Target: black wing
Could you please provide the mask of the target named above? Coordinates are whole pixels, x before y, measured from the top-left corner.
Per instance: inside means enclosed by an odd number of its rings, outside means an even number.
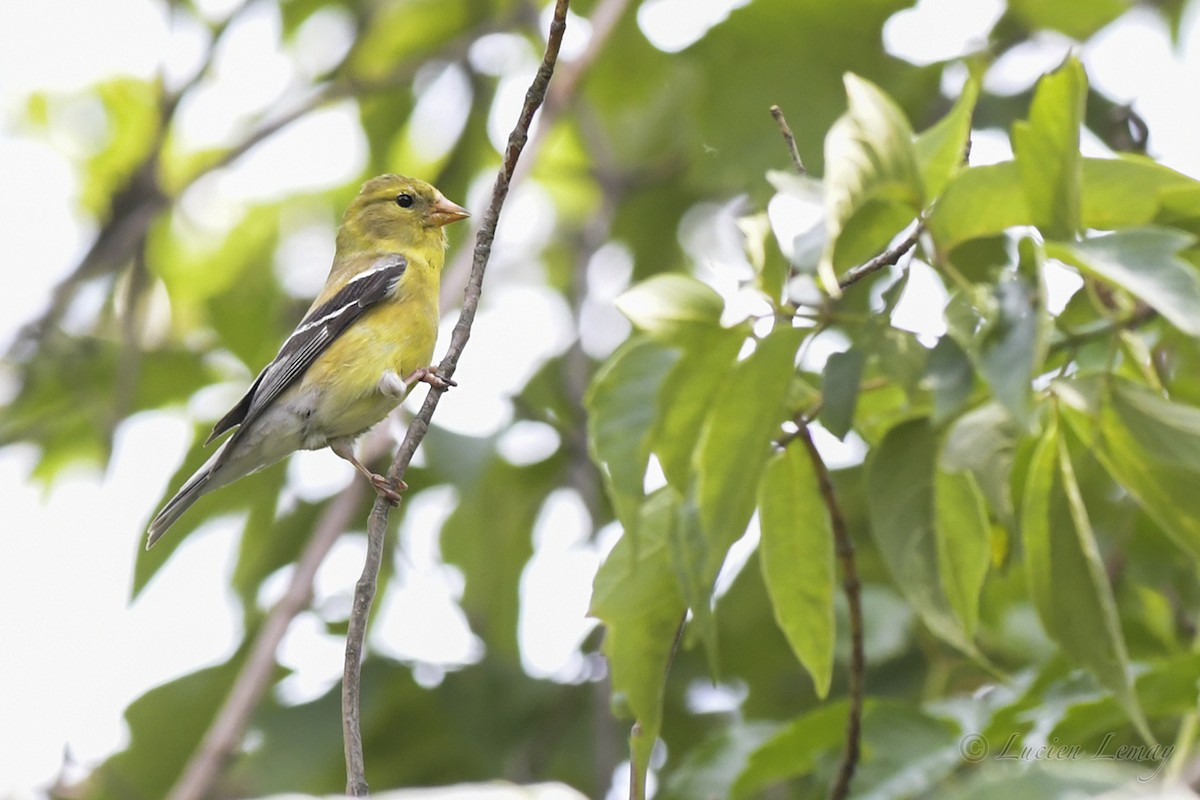
[[[283,344],[274,360],[265,367],[246,394],[215,426],[206,444],[233,427],[251,422],[305,372],[329,345],[370,307],[384,298],[395,286],[406,269],[407,261],[396,253],[353,278],[327,301],[311,311]]]

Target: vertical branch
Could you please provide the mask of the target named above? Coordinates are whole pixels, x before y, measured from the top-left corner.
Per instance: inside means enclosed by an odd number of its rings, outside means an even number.
[[[808,418],[798,417],[795,437],[803,441],[817,476],[819,490],[827,511],[834,540],[836,554],[842,574],[842,585],[847,602],[851,639],[848,685],[849,709],[843,753],[837,776],[828,794],[829,800],[844,800],[848,795],[860,756],[861,726],[865,688],[864,675],[865,671],[861,595],[861,586],[858,576],[853,542],[849,535],[845,519],[837,499],[828,468],[820,454],[812,437]],[[922,227],[919,223],[910,236],[894,248],[850,272],[841,281],[842,289],[889,264],[895,264],[903,254],[912,248],[920,235]],[[780,108],[774,104],[770,110],[780,129],[790,152],[795,169],[802,175],[806,172],[798,152],[794,136]]]
[[[452,378],[459,358],[469,338],[498,221],[519,158],[526,143],[533,116],[544,100],[556,63],[565,27],[569,0],[556,0],[544,57],[529,89],[517,121],[509,137],[490,202],[476,239],[471,273],[464,295],[464,302],[445,357],[438,366],[438,374],[447,379]],[[347,636],[343,684],[343,727],[347,774],[347,794],[355,797],[368,795],[361,731],[361,675],[363,644],[381,562],[390,506],[386,500],[377,498],[368,521],[368,552],[361,577],[357,583]],[[393,480],[401,479],[426,432],[443,390],[431,387],[422,407],[409,426],[388,473]]]
[[[847,797],[860,755],[861,722],[864,697],[864,659],[861,587],[857,573],[854,546],[848,532],[846,522],[837,499],[828,468],[816,447],[806,420],[800,420],[797,434],[805,445],[817,476],[819,489],[827,510],[834,538],[836,553],[842,573],[842,584],[848,607],[851,641],[848,683],[849,710],[843,754],[836,779],[828,795],[829,800],[843,800]]]

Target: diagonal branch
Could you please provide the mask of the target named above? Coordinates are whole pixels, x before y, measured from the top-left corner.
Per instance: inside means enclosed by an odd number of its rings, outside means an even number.
[[[544,99],[555,67],[564,31],[569,0],[557,0],[542,63],[526,95],[524,103],[503,155],[503,163],[495,182],[490,203],[477,236],[471,273],[465,292],[463,305],[446,354],[438,368],[438,374],[447,379],[452,378],[459,358],[469,338],[498,221],[518,160],[527,141],[532,118]],[[362,654],[366,628],[383,554],[383,545],[390,507],[385,499],[377,498],[368,521],[368,551],[362,575],[357,583],[347,636],[343,694],[343,725],[347,775],[347,794],[355,797],[368,795],[362,744],[360,701]],[[425,434],[444,390],[431,387],[422,408],[413,420],[389,470],[389,478],[401,479]]]

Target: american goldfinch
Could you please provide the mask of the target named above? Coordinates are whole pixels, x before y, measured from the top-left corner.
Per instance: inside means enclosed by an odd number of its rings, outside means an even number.
[[[230,429],[238,429],[157,514],[149,526],[147,549],[202,495],[281,460],[295,450],[328,447],[369,479],[380,494],[397,503],[401,487],[370,471],[353,456],[355,438],[386,416],[418,381],[448,387],[430,364],[437,334],[439,285],[447,243],[444,226],[469,215],[426,182],[398,175],[384,175],[368,181],[346,211],[336,239],[336,252],[327,282],[298,326],[282,345],[277,356],[264,368],[240,402],[217,422],[206,444]]]

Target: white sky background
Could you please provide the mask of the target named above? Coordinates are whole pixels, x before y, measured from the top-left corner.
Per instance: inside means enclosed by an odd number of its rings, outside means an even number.
[[[21,446],[0,450],[0,499],[5,519],[0,538],[0,796],[28,796],[58,773],[65,746],[81,764],[92,765],[125,744],[122,709],[149,687],[228,658],[240,636],[240,618],[225,587],[236,549],[236,525],[216,522],[191,537],[135,605],[126,606],[134,555],[154,505],[188,445],[189,415],[183,410],[139,415],[122,424],[107,474],[78,471],[62,477],[48,493],[26,481],[35,453]],[[8,280],[0,298],[0,349],[45,305],[52,285],[78,261],[94,229],[76,210],[78,186],[66,154],[79,144],[64,136],[49,142],[29,137],[15,121],[27,93],[37,90],[74,90],[119,73],[149,76],[169,49],[169,75],[186,76],[201,51],[195,30],[171,33],[161,8],[149,0],[46,0],[0,3],[0,241]],[[569,313],[559,296],[538,286],[536,269],[504,261],[499,247],[497,265],[509,278],[493,282],[457,376],[461,384],[439,407],[438,423],[468,433],[489,433],[512,419],[508,398],[545,358],[568,345]],[[1179,52],[1172,52],[1164,23],[1140,9],[1106,30],[1081,52],[1092,82],[1116,100],[1131,100],[1150,125],[1153,153],[1172,167],[1200,177],[1200,107],[1189,101],[1200,82],[1200,26],[1190,14]],[[447,513],[454,491],[442,489],[413,497],[403,532],[406,567],[386,597],[371,642],[381,653],[429,662],[417,676],[436,682],[441,666],[476,660],[482,652],[457,608],[462,576],[440,564],[434,532]],[[531,674],[577,680],[589,670],[578,651],[591,579],[603,548],[585,542],[590,523],[579,499],[562,490],[546,505],[534,533],[537,550],[522,581],[521,645]],[[335,60],[347,43],[347,21],[325,14],[291,55],[280,49],[272,4],[261,4],[230,35],[213,88],[181,111],[181,124],[196,145],[225,141],[235,132],[229,121],[290,97],[296,82]],[[342,184],[360,171],[365,147],[349,102],[314,115],[188,192],[198,216],[221,225],[222,204]],[[916,10],[896,15],[885,30],[889,50],[917,62],[954,57],[985,32],[1001,9],[995,0],[925,0]],[[280,659],[298,672],[280,691],[297,702],[319,695],[341,676],[341,640],[327,635],[311,612],[296,621]],[[638,19],[652,42],[668,51],[680,50],[724,16],[734,0],[652,0],[639,7]],[[616,245],[600,251],[590,282],[588,352],[602,356],[625,334],[606,302],[623,288],[604,277],[629,273],[629,255]],[[512,254],[536,248],[552,230],[549,200],[535,187],[526,185],[508,204],[500,241]],[[1008,54],[992,76],[992,89],[1019,91],[1062,60],[1070,43],[1049,36]],[[362,540],[346,536],[319,574],[316,609],[343,606],[361,566]],[[351,469],[326,452],[294,456],[289,472],[298,494],[321,497],[345,483]],[[537,460],[557,444],[548,427],[524,423],[505,436],[502,452],[516,462]],[[516,73],[509,93],[518,103],[535,55],[500,38],[479,58]],[[918,330],[940,314],[918,295],[936,283],[917,275],[898,316]],[[289,290],[311,295],[323,280],[328,258],[308,261],[289,273]],[[1009,155],[1003,136],[978,136],[972,159],[992,162]],[[329,230],[302,229],[312,248],[332,253]],[[462,75],[432,75],[452,104]],[[411,627],[417,603],[438,624],[424,630]],[[480,211],[490,178],[461,200]],[[285,576],[276,576],[259,601],[268,605],[282,590]],[[13,391],[12,378],[0,372],[0,400]],[[671,29],[670,22],[691,15],[695,30]],[[254,83],[236,80],[250,64],[259,77]],[[503,138],[508,124],[499,116],[491,127]],[[436,121],[438,104],[423,111]],[[728,289],[715,268],[713,282]]]

